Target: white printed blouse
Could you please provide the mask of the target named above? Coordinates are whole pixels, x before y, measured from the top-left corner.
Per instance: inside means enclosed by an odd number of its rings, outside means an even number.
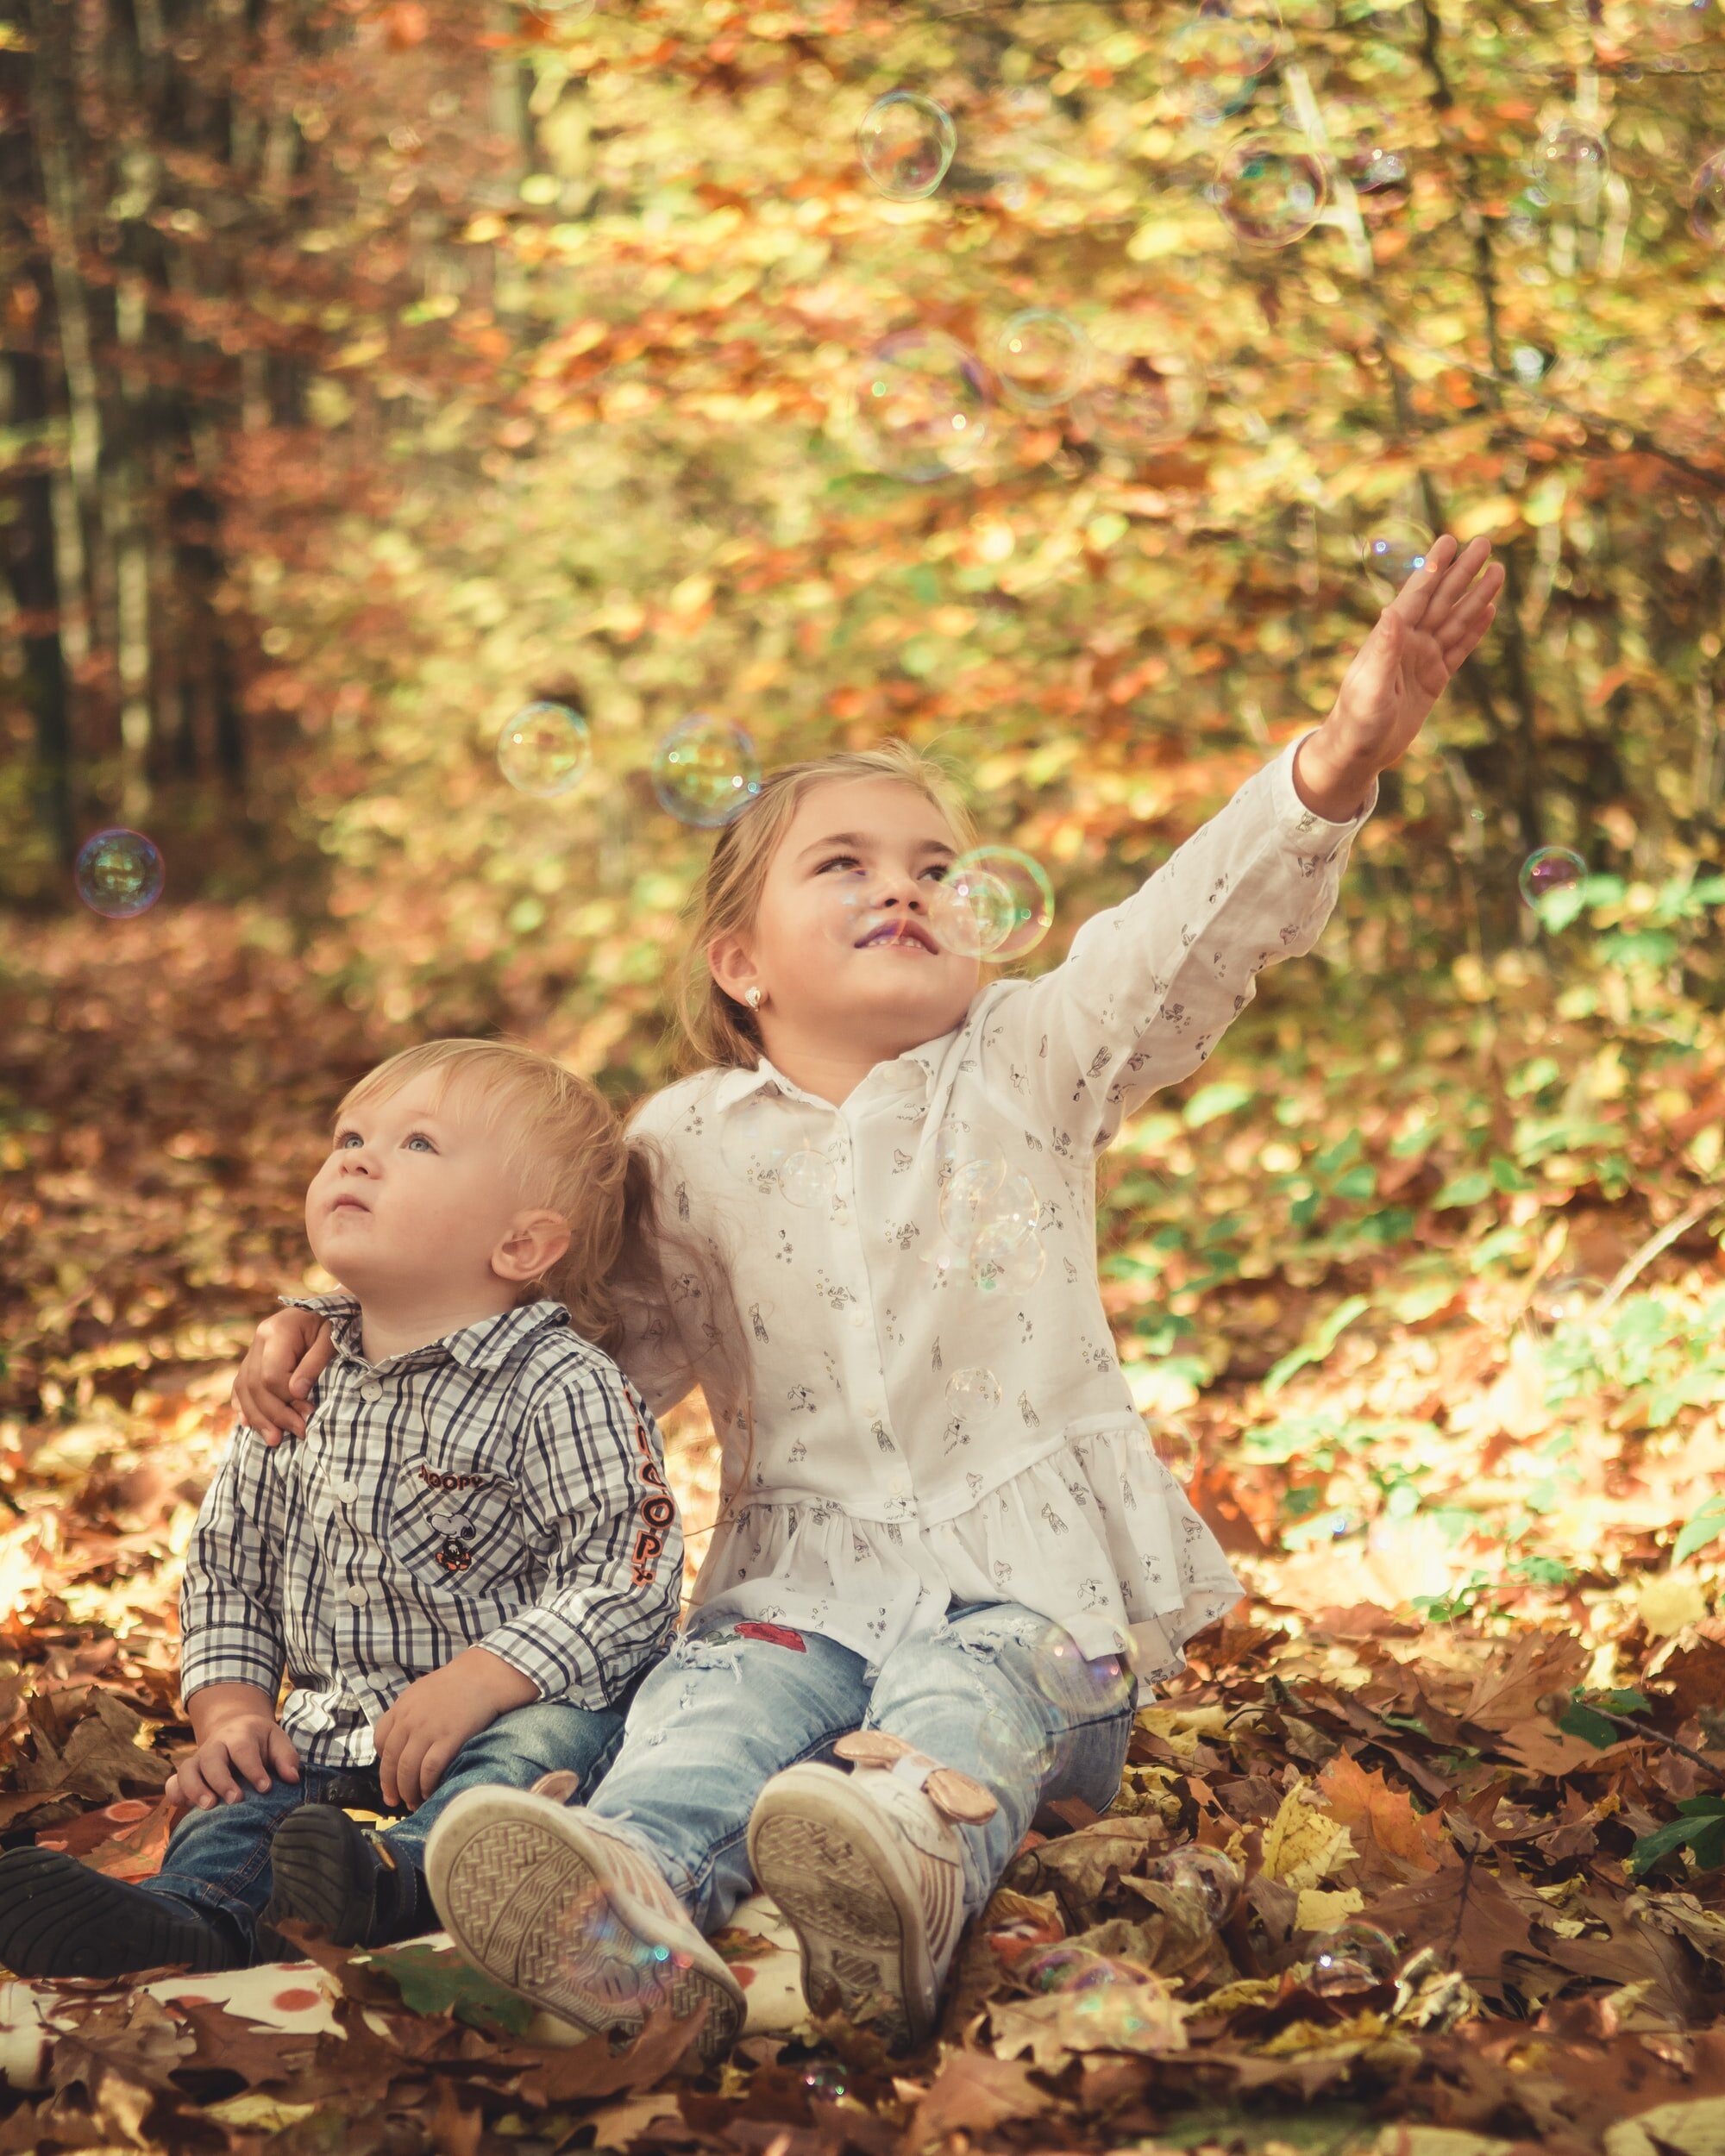
[[[1123,1651],[1146,1681],[1174,1673],[1185,1641],[1231,1607],[1241,1590],[1217,1543],[1151,1447],[1117,1357],[1098,1288],[1094,1158],[1145,1097],[1200,1066],[1270,963],[1310,950],[1332,911],[1357,818],[1333,824],[1304,808],[1292,782],[1293,746],[1252,777],[1127,900],[1082,925],[1063,962],[1038,978],[988,984],[952,1032],[875,1068],[840,1106],[804,1092],[769,1064],[704,1071],[652,1097],[634,1121],[662,1149],[662,1203],[727,1270],[751,1351],[751,1401],[726,1398],[715,1374],[704,1381],[733,1495],[693,1592],[699,1622],[763,1620],[826,1634],[875,1664],[899,1641],[936,1625],[954,1602],[1016,1601],[1067,1626],[1088,1657]],[[620,1357],[656,1413],[688,1389],[688,1373],[670,1378],[664,1325],[644,1325]]]

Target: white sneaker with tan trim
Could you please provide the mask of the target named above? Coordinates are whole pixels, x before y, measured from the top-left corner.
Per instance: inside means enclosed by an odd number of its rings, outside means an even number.
[[[994,1801],[980,1785],[921,1755],[887,1733],[868,1730],[840,1740],[837,1751],[857,1762],[856,1773],[809,1762],[787,1769],[766,1783],[751,1814],[747,1846],[755,1877],[796,1934],[801,1950],[805,1994],[812,2010],[872,2026],[900,2049],[920,2045],[935,2029],[941,1985],[964,1924],[963,1878],[956,1820],[980,1821],[993,1814]]]
[[[561,1802],[542,1785],[531,1790],[483,1786],[457,1796],[436,1821],[426,1844],[426,1875],[435,1908],[460,1951],[482,1970],[531,2002],[586,2032],[634,2036],[654,2010],[668,2002],[679,2021],[706,2009],[703,2026],[690,2034],[705,2065],[723,2059],[743,2023],[744,1995],[722,1959],[697,1929],[657,1867],[630,1840],[587,1813]]]

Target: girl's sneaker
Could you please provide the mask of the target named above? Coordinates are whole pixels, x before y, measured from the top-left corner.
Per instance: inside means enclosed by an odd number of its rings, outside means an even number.
[[[906,1741],[876,1730],[839,1739],[836,1751],[858,1765],[851,1776],[812,1762],[793,1766],[767,1783],[751,1814],[747,1848],[756,1880],[797,1934],[802,1953],[804,1992],[812,2010],[869,2024],[900,2049],[919,2046],[934,2032],[941,1986],[964,1922],[963,1868],[955,1819],[977,1824],[993,1815],[996,1802],[980,1784],[914,1752]]]
[[[474,1788],[454,1798],[434,1826],[426,1846],[426,1873],[434,1905],[458,1947],[476,1965],[533,2003],[588,2034],[637,2034],[653,2010],[668,2002],[679,2021],[706,2009],[706,2021],[692,2040],[704,2065],[713,2067],[724,2057],[743,2023],[744,1995],[722,1959],[697,1929],[657,1868],[634,1844],[586,1813],[543,1792],[498,1787]]]

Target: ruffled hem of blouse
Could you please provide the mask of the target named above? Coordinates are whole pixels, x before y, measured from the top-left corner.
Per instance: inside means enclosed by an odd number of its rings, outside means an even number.
[[[1183,1667],[1183,1644],[1230,1608],[1244,1592],[1215,1539],[1135,1423],[1080,1433],[980,1496],[970,1509],[924,1526],[857,1518],[831,1500],[754,1500],[718,1531],[695,1596],[701,1607],[743,1589],[752,1605],[769,1585],[796,1601],[801,1622],[845,1640],[855,1635],[875,1652],[901,1630],[923,1589],[947,1589],[960,1601],[1017,1601],[1066,1626],[1087,1657],[1124,1651],[1142,1680],[1158,1681]]]

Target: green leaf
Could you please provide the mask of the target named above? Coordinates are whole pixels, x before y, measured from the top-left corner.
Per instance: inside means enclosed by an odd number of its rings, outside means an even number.
[[[1264,1381],[1264,1395],[1272,1396],[1302,1368],[1324,1361],[1342,1331],[1370,1307],[1370,1298],[1358,1294],[1335,1307],[1308,1342],[1290,1351],[1276,1363]]]
[[[1725,1492],[1710,1496],[1682,1529],[1673,1547],[1673,1564],[1680,1564],[1690,1555],[1725,1534]]]
[[[1201,1087],[1186,1103],[1181,1118],[1186,1128],[1194,1131],[1248,1104],[1255,1096],[1251,1087],[1235,1081],[1218,1081]]]
[[[1559,1729],[1602,1749],[1620,1742],[1625,1733],[1615,1724],[1582,1702],[1574,1702],[1556,1722]]]
[[[1640,1877],[1663,1858],[1687,1846],[1703,1870],[1725,1869],[1725,1796],[1709,1795],[1684,1800],[1678,1805],[1680,1817],[1634,1842],[1630,1860],[1632,1873]]]
[[[397,1986],[405,2007],[423,2015],[448,2015],[485,2032],[523,2035],[533,2019],[533,2006],[462,1959],[455,1951],[416,1944],[380,1952],[369,1965]]]
[[[1481,1171],[1471,1171],[1453,1178],[1445,1184],[1433,1201],[1433,1210],[1468,1207],[1481,1202],[1493,1194],[1493,1185],[1490,1175]]]

